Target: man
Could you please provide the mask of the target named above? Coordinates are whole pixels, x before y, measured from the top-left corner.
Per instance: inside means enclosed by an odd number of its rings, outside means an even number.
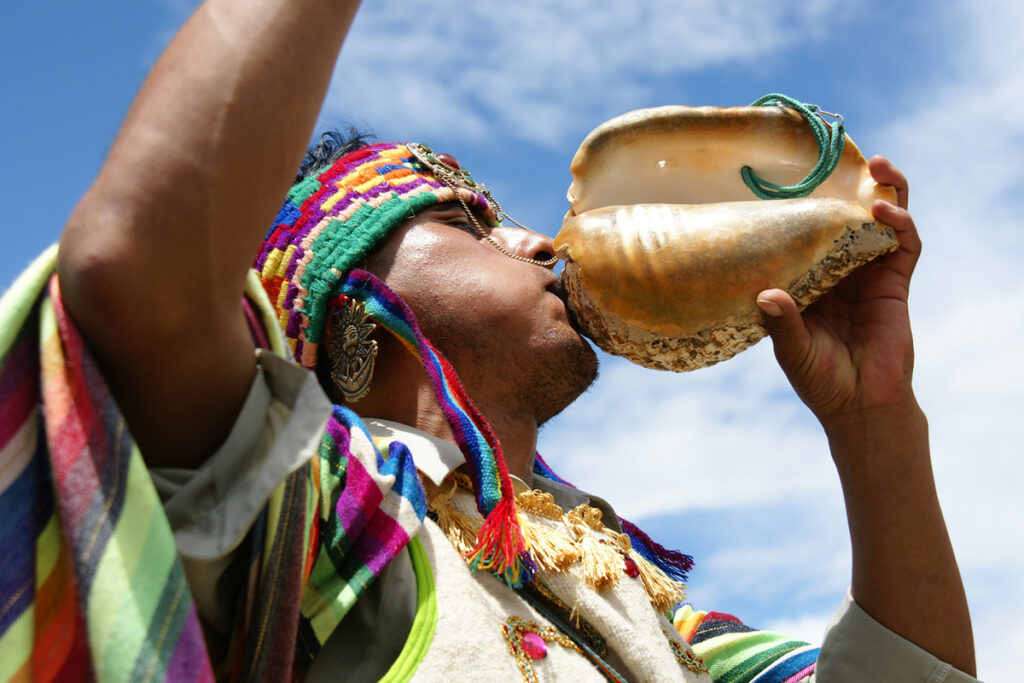
[[[363,637],[348,612],[379,598],[382,631],[416,632],[419,610],[387,605],[411,583],[435,577],[444,607],[435,639],[408,665],[427,678],[470,672],[486,675],[473,660],[457,660],[460,632],[480,649],[468,648],[469,658],[506,638],[516,661],[494,671],[616,672],[632,679],[707,676],[676,633],[659,634],[660,618],[634,583],[611,576],[603,592],[577,577],[572,569],[604,554],[601,541],[621,539],[609,509],[606,527],[592,517],[569,518],[569,529],[543,538],[558,548],[564,537],[586,547],[566,561],[563,575],[544,564],[539,535],[551,508],[537,497],[516,515],[509,473],[531,484],[537,428],[585,389],[595,372],[587,344],[572,329],[554,289],[547,237],[521,229],[487,224],[498,217],[490,199],[476,192],[457,171],[447,183],[445,168],[460,170],[429,150],[392,147],[400,157],[389,160],[431,183],[434,200],[390,223],[340,265],[325,258],[323,280],[337,286],[320,293],[322,311],[299,301],[258,262],[278,318],[301,363],[316,370],[335,403],[357,381],[370,356],[357,360],[358,373],[334,373],[330,349],[373,346],[360,337],[360,307],[398,336],[382,336],[369,392],[350,405],[364,418],[380,418],[371,436],[394,445],[386,464],[347,411],[329,408],[313,384],[265,354],[253,355],[252,327],[238,305],[254,250],[287,191],[356,2],[211,0],[194,14],[156,66],[130,112],[98,179],[69,220],[58,259],[59,293],[76,328],[83,334],[163,495],[202,621],[207,647],[226,672],[278,616],[310,661],[256,651],[245,666],[270,676],[311,665],[310,675],[331,675],[322,668],[412,661],[403,646],[413,638]],[[844,669],[890,651],[901,659],[916,646],[970,675],[974,657],[963,592],[930,478],[926,423],[909,388],[913,356],[905,300],[920,242],[906,209],[906,180],[886,160],[872,160],[877,182],[897,186],[900,207],[879,203],[874,214],[898,231],[901,249],[883,263],[871,264],[801,318],[788,295],[776,289],[762,293],[759,304],[792,385],[824,425],[845,492],[854,551],[852,596],[868,615],[888,629],[846,654],[841,642],[830,665],[845,676],[871,676],[879,668]],[[384,549],[367,550],[353,569],[319,540],[296,545],[314,550],[280,565],[298,567],[302,584],[262,593],[269,605],[238,604],[242,554],[234,552],[268,499],[273,510],[288,510],[275,496],[282,481],[302,472],[319,439],[310,441],[326,418],[337,457],[330,452],[311,466],[349,468],[321,491],[327,528],[351,493],[355,461],[386,495],[401,490],[387,539],[405,539]],[[233,528],[213,534],[205,510],[195,513],[190,487],[230,487],[236,477],[247,483],[243,510],[225,496],[220,520]],[[605,642],[605,655],[585,629],[555,613],[572,595],[589,615],[603,639],[626,632],[623,642]],[[323,320],[290,324],[289,312],[355,316],[355,341]],[[470,489],[449,486],[451,442],[469,465]],[[306,188],[292,195],[303,200],[272,224],[294,226],[309,215]],[[652,603],[673,592],[644,564],[644,591]],[[527,548],[535,549],[539,577],[565,589],[553,597],[531,582]],[[934,670],[968,679],[924,654],[922,681]],[[232,639],[233,622],[252,611],[244,639]],[[428,500],[419,501],[413,464],[422,471]],[[478,571],[451,562],[464,550]],[[894,676],[906,675],[900,662],[884,662]],[[352,538],[357,526],[343,524],[338,538]],[[306,553],[282,541],[282,556]],[[609,551],[637,564],[630,548]],[[373,275],[344,278],[357,265]],[[487,611],[504,631],[488,631]],[[379,497],[368,519],[388,507]]]

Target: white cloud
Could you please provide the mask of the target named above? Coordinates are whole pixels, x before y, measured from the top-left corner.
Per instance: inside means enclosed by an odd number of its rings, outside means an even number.
[[[553,464],[578,484],[612,499],[626,516],[641,517],[676,510],[774,502],[796,496],[837,492],[837,482],[822,433],[803,406],[796,400],[772,358],[769,340],[725,364],[681,375],[637,368],[617,359],[605,362],[601,378],[595,388],[544,433],[544,446]],[[672,486],[651,486],[651,478],[679,484]]]
[[[597,3],[581,0],[554,4],[538,0],[486,5],[445,0],[430,4],[430,12],[410,12],[408,4],[381,2],[364,5],[344,50],[327,103],[329,117],[370,121],[376,128],[405,130],[436,139],[457,131],[462,139],[478,139],[498,133],[550,146],[563,142],[569,133],[596,120],[630,109],[650,93],[650,79],[729,64],[755,64],[821,40],[853,14],[836,0],[795,3],[750,3],[739,0],[646,0],[630,3]],[[675,92],[674,99],[685,99],[685,93]]]
[[[787,541],[775,542],[768,548],[762,543],[751,543],[714,552],[701,563],[700,571],[714,578],[715,583],[728,589],[719,588],[717,592],[738,595],[757,596],[751,599],[768,606],[791,606],[825,601],[833,612],[843,595],[835,593],[835,584],[844,585],[849,579],[850,553],[839,543],[832,543],[831,553],[823,554],[816,545],[807,543],[804,538],[795,535]],[[799,505],[789,509],[783,514],[753,505],[744,511],[752,515],[762,515],[790,528],[806,532],[812,531],[816,525],[813,518],[804,520],[792,514],[799,510]],[[717,604],[715,590],[711,590],[709,606]],[[756,627],[765,628],[765,623],[755,623]],[[751,619],[746,615],[740,614],[740,618]]]
[[[832,618],[833,610],[813,613],[801,614],[770,621],[763,625],[763,629],[787,635],[816,645],[821,642],[827,626]]]

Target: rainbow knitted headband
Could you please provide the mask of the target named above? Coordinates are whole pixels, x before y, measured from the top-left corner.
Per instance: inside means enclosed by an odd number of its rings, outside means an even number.
[[[498,223],[495,210],[484,196],[468,188],[442,181],[404,144],[376,144],[344,156],[323,172],[294,186],[268,234],[254,266],[259,273],[297,360],[306,368],[314,368],[329,309],[351,298],[361,302],[377,323],[391,331],[421,362],[433,385],[435,396],[466,460],[478,509],[486,519],[468,559],[472,568],[489,570],[514,587],[530,580],[535,569],[520,528],[511,481],[498,440],[481,413],[470,400],[450,364],[422,334],[409,307],[373,274],[353,269],[389,233],[418,212],[436,204],[460,199],[492,226]]]
[[[340,282],[384,238],[407,219],[431,206],[461,198],[491,226],[498,223],[494,210],[484,196],[465,187],[455,189],[440,180],[403,144],[382,143],[365,147],[343,157],[315,177],[307,178],[293,187],[266,237],[255,264],[297,361],[307,368],[315,368],[318,345],[324,332],[328,300],[337,295]]]

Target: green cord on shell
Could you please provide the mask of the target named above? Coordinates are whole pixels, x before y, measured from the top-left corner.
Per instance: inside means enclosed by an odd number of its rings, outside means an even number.
[[[817,142],[819,154],[818,163],[803,180],[795,185],[781,186],[765,180],[756,174],[750,166],[743,166],[740,172],[745,183],[755,195],[762,199],[788,199],[808,196],[831,175],[841,156],[845,142],[845,134],[843,120],[840,116],[828,126],[818,113],[825,113],[816,105],[803,103],[783,94],[773,93],[764,96],[753,102],[751,106],[762,106],[781,105],[796,109],[803,116],[810,126]]]

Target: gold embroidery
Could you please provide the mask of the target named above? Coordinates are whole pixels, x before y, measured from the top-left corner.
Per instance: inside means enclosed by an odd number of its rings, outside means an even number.
[[[559,611],[564,619],[572,621],[582,638],[586,640],[586,644],[600,657],[606,657],[608,650],[606,641],[594,627],[587,621],[583,619],[552,591],[545,582],[538,578],[530,585],[533,589]]]
[[[523,637],[528,633],[534,633],[547,642],[556,642],[583,655],[581,648],[566,635],[552,627],[542,626],[531,620],[526,620],[516,616],[510,616],[503,625],[503,633],[508,643],[509,649],[515,658],[524,681],[531,683],[536,683],[538,679],[532,667],[532,658],[526,654],[523,648]]]
[[[428,480],[424,480],[425,488],[427,495],[427,507],[438,515],[437,523],[457,551],[464,556],[470,553],[475,545],[478,533],[482,525],[482,521],[477,514],[477,519],[471,519],[454,507],[451,503],[452,497],[461,484],[459,477],[463,477],[468,481],[469,477],[461,473],[453,472],[445,480],[439,488]]]
[[[534,490],[530,490],[517,494],[516,499],[517,504],[520,510],[553,521],[561,520],[565,514],[563,510],[555,503],[554,498],[550,493]]]
[[[692,672],[699,674],[709,674],[709,671],[701,658],[694,653],[691,649],[687,648],[671,637],[669,633],[663,629],[664,634],[668,640],[672,650],[678,661],[685,667]]]

